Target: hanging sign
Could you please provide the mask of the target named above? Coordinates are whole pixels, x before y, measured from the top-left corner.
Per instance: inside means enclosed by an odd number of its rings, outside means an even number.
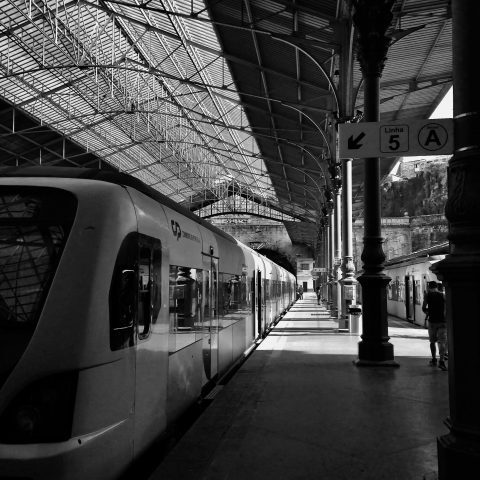
[[[427,120],[411,121],[349,123],[339,124],[339,158],[358,158],[404,156],[452,155],[454,150],[453,137],[453,119],[431,119]]]

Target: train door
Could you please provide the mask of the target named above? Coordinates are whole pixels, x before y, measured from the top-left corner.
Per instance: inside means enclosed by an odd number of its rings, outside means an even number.
[[[405,278],[405,297],[406,315],[406,319],[411,322],[414,322],[414,309],[415,311],[414,304],[414,280],[413,276],[408,276],[408,274]]]
[[[257,318],[258,332],[261,337],[263,334],[262,321],[263,317],[262,312],[263,307],[262,306],[263,302],[262,289],[262,275],[260,270],[258,270],[257,273],[256,291],[257,307]]]
[[[155,385],[163,385],[167,378],[168,366],[168,358],[165,349],[165,345],[168,341],[167,337],[158,333],[164,331],[160,315],[161,307],[162,245],[158,239],[139,234],[138,239],[137,288],[136,360],[135,397],[135,432],[134,447],[135,455],[144,450],[148,443],[152,441],[166,425],[165,409],[166,405],[166,393],[163,388],[154,388]]]
[[[257,338],[259,334],[258,328],[257,315],[257,300],[256,277],[256,272],[254,269],[251,279],[251,286],[250,290],[251,294],[251,310],[253,326],[252,330],[254,333],[254,338]]]
[[[218,370],[218,259],[208,256],[204,256],[203,283],[203,330],[204,334],[203,339],[203,357],[204,371],[205,375],[208,380],[214,378]]]

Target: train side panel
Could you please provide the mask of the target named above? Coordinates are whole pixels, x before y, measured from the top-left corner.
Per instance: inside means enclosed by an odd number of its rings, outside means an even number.
[[[168,242],[165,243],[169,253],[169,281],[165,296],[168,301],[168,321],[169,339],[168,346],[167,417],[169,422],[174,420],[200,396],[205,377],[205,369],[210,367],[210,354],[208,350],[208,340],[204,336],[210,334],[209,330],[204,328],[205,316],[205,304],[208,311],[208,315],[215,310],[215,292],[210,288],[211,280],[209,271],[204,271],[203,245],[200,225],[192,220],[167,207],[163,207],[165,213],[167,225],[170,230]],[[217,249],[215,242],[211,248]]]
[[[247,278],[244,274],[243,269],[245,265],[245,260],[243,252],[234,241],[218,236],[218,244],[220,261],[219,266],[219,316],[218,320],[219,336],[219,353],[218,372],[220,376],[225,373],[247,348],[245,332],[247,319],[249,315],[247,293]]]
[[[138,272],[140,295],[137,324],[135,386],[135,425],[134,448],[135,456],[141,453],[167,428],[167,408],[168,350],[169,333],[168,312],[169,244],[172,234],[164,212],[157,202],[129,187],[128,191],[134,204],[137,218],[139,249]],[[151,297],[151,281],[158,287],[160,298],[155,299],[159,306],[151,311],[151,305],[155,302]]]

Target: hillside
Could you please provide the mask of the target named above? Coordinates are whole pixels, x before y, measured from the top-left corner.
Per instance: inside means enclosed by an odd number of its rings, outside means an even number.
[[[408,171],[404,167],[404,176],[400,170],[400,176],[404,179],[399,181],[387,181],[382,186],[382,217],[398,217],[407,215],[413,217],[422,215],[443,214],[447,197],[447,161],[441,160],[437,161],[422,162],[420,166],[422,170],[417,169]]]

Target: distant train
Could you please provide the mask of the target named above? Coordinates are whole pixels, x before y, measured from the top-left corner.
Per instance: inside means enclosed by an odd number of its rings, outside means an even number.
[[[76,168],[31,167],[22,169],[0,168],[0,478],[40,480],[111,479],[120,477],[134,460],[165,432],[168,426],[204,393],[242,357],[294,301],[295,276],[130,176],[111,172]]]
[[[422,311],[422,305],[428,282],[434,280],[441,283],[437,277],[430,269],[433,264],[443,259],[449,252],[449,242],[418,251],[408,255],[389,260],[385,264],[385,272],[391,279],[388,286],[387,309],[388,314],[404,319],[410,322],[423,326],[425,325],[425,315]]]

